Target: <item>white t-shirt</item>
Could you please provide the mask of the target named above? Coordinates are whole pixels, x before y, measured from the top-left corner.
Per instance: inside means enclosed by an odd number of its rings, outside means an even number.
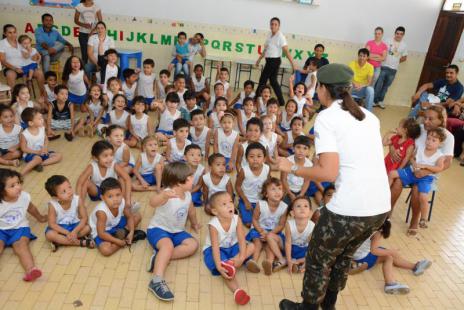
[[[288,186],[291,191],[295,193],[300,192],[304,184],[305,180],[304,178],[300,177],[297,176],[292,173],[288,173],[287,176],[287,180]],[[305,157],[305,161],[303,165],[305,167],[312,167],[313,165],[310,159],[306,158]],[[292,155],[287,158],[294,164],[295,164],[295,162],[294,155]]]
[[[361,108],[365,115],[364,120],[359,121],[341,107],[341,100],[336,100],[326,109],[320,112],[315,122],[315,144],[316,154],[327,153],[337,153],[339,157],[339,172],[335,184],[336,190],[332,199],[327,206],[330,211],[343,216],[372,216],[382,214],[390,211],[390,190],[384,162],[382,139],[380,132],[380,123],[377,117],[366,109]]]
[[[23,227],[29,227],[29,223],[27,217],[27,210],[31,201],[31,197],[29,193],[22,191],[17,201],[13,202],[0,201],[0,230],[17,229]]]
[[[93,48],[93,55],[98,61],[98,53],[99,39],[97,34],[93,34],[95,35],[90,36],[88,42],[88,46],[92,46]],[[111,48],[115,48],[115,44],[113,39],[110,37],[106,35],[104,40],[103,43],[104,49],[103,47],[103,52],[105,52],[109,49]]]
[[[442,129],[446,136],[446,138],[442,143],[441,147],[439,149],[444,156],[454,156],[454,146],[455,140],[453,134],[450,133],[447,129],[443,128]],[[420,124],[421,132],[420,136],[415,140],[415,143],[416,147],[423,146],[425,146],[426,141],[427,137],[427,132],[425,129],[423,124]]]
[[[3,125],[0,124],[0,149],[4,149],[6,150],[13,146],[18,145],[19,143],[19,139],[22,128],[20,126],[14,123],[12,131],[8,133],[4,131]]]
[[[79,22],[88,24],[92,24],[92,28],[94,28],[97,22],[97,12],[101,9],[96,5],[95,4],[89,7],[84,6],[84,5],[85,4],[81,3],[75,7],[76,11],[80,13],[79,18]],[[83,33],[90,33],[91,29],[85,28],[79,26],[79,31]]]
[[[21,65],[26,66],[30,64],[35,63],[37,62],[33,60],[32,61],[32,57],[36,55],[39,52],[34,48],[33,47],[31,52],[28,58],[24,58],[23,56],[23,64]],[[27,52],[27,50],[23,48],[21,48],[22,53],[23,52]]]
[[[172,198],[167,201],[164,205],[157,207],[154,215],[150,221],[147,229],[158,227],[170,233],[178,233],[184,231],[188,215],[188,210],[192,201],[190,192],[185,192],[184,195],[185,195],[184,199],[178,198]],[[169,188],[165,189],[168,190]]]
[[[21,51],[21,46],[18,41],[17,43],[17,47],[16,48],[10,45],[10,44],[6,38],[1,40],[0,41],[0,53],[4,53],[6,62],[7,62],[13,66],[19,68],[23,65],[23,57]]]
[[[269,34],[265,42],[265,57],[268,58],[280,58],[282,55],[282,49],[283,47],[288,45],[285,37],[279,30],[275,35]]]
[[[403,40],[399,42],[396,41],[392,38],[389,39],[385,41],[385,45],[386,44],[388,48],[386,57],[381,66],[385,66],[395,70],[397,70],[399,66],[400,62],[400,58],[408,55],[407,46],[405,42]]]

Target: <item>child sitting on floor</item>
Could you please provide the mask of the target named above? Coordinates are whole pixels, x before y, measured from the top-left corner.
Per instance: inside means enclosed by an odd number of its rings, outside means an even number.
[[[180,161],[184,161],[184,152],[186,147],[192,143],[188,140],[189,130],[189,122],[181,118],[174,121],[173,125],[174,137],[170,139],[167,145],[166,150],[166,158],[169,162]]]
[[[192,237],[192,235],[185,231],[187,219],[188,218],[194,231],[198,233],[201,226],[197,221],[196,212],[192,202],[191,195],[193,180],[193,173],[187,163],[175,162],[165,166],[162,177],[163,189],[160,193],[152,196],[149,203],[151,207],[156,208],[156,212],[149,222],[147,230],[148,241],[154,250],[148,270],[153,273],[153,277],[148,286],[150,291],[159,299],[165,301],[170,301],[174,300],[174,296],[164,280],[165,271],[171,260],[186,258],[194,254],[198,248],[198,241]]]
[[[53,253],[57,250],[60,245],[74,246],[78,246],[90,248],[94,248],[95,244],[93,240],[88,237],[91,231],[87,222],[88,218],[87,212],[85,206],[79,203],[79,196],[75,195],[72,187],[69,181],[65,176],[59,175],[53,175],[45,182],[45,189],[52,199],[48,202],[48,225],[45,231],[46,238],[50,243]]]
[[[233,194],[233,189],[230,177],[226,172],[226,159],[223,154],[215,153],[210,155],[208,159],[209,172],[203,175],[201,180],[202,184],[203,200],[205,203],[205,211],[208,215],[212,215],[208,202],[209,198],[215,193],[221,191],[226,191]]]
[[[179,96],[175,93],[168,93],[166,97],[165,103],[156,101],[152,104],[153,108],[158,109],[160,113],[159,118],[159,123],[156,133],[161,144],[162,145],[166,143],[170,139],[173,137],[173,124],[175,120],[181,118],[181,112],[177,109],[180,101]]]
[[[19,148],[20,144],[19,145],[21,130],[22,130],[21,126],[15,123],[15,118],[13,108],[1,105],[0,108],[0,164],[2,165],[18,167],[20,163],[19,164],[19,160],[22,154]]]
[[[202,178],[205,173],[205,167],[201,163],[202,160],[201,149],[198,145],[194,144],[189,144],[191,145],[186,146],[184,153],[184,158],[187,163],[194,173],[193,176],[193,187],[191,192],[192,194],[192,200],[196,208],[203,205],[202,198],[202,190],[201,192],[202,185],[202,181],[201,183]]]
[[[164,159],[158,151],[159,146],[157,138],[153,135],[149,135],[142,140],[142,151],[137,160],[133,171],[136,178],[136,181],[132,183],[132,190],[137,191],[151,191],[155,190],[159,191],[161,188],[161,179],[164,163]]]
[[[133,170],[135,166],[135,160],[131,152],[129,147],[124,142],[124,135],[125,131],[121,126],[117,125],[110,125],[107,129],[105,134],[108,142],[113,146],[114,152],[114,159],[118,165],[124,169],[128,175],[132,174]]]
[[[205,115],[203,110],[198,109],[193,111],[190,113],[191,119],[190,135],[190,139],[192,143],[197,145],[201,148],[202,156],[207,159],[209,155],[211,136],[213,131],[209,129],[206,125],[206,120]]]
[[[141,142],[144,138],[150,134],[154,133],[153,124],[146,112],[145,98],[141,96],[136,96],[133,101],[133,113],[129,119],[129,125],[128,129],[131,136],[126,137],[125,142],[129,147],[140,147]]]
[[[205,265],[211,272],[215,276],[221,275],[229,289],[233,292],[235,302],[240,305],[244,305],[249,302],[250,296],[240,287],[236,277],[237,268],[241,267],[245,263],[250,272],[259,271],[259,267],[249,258],[252,254],[254,250],[254,244],[246,244],[244,229],[238,215],[234,214],[234,203],[230,194],[226,192],[222,191],[214,194],[210,199],[211,212],[214,216],[208,223],[208,232],[203,250],[203,256]]]
[[[233,114],[227,111],[221,119],[221,128],[219,128],[214,131],[213,146],[214,153],[218,153],[222,154],[225,158],[226,162],[226,168],[228,172],[232,172],[234,169],[236,160],[237,152],[239,145],[239,136],[238,132],[233,129],[234,125],[235,118]]]

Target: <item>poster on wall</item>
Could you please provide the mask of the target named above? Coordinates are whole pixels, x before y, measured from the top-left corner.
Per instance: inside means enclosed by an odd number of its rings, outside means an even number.
[[[32,5],[43,6],[51,7],[66,8],[72,8],[76,6],[80,3],[80,0],[30,0],[30,4]]]

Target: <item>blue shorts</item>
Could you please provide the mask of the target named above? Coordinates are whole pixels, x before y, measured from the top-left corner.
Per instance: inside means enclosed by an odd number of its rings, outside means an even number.
[[[30,70],[31,71],[36,70],[38,68],[38,64],[36,63],[31,63],[29,64],[21,67],[22,70],[24,75],[28,75]]]
[[[400,169],[397,170],[401,181],[403,186],[413,185],[417,185],[419,192],[420,193],[424,193],[426,194],[430,192],[432,188],[432,185],[434,181],[435,177],[431,175],[427,175],[427,176],[421,178],[417,178],[412,170],[411,166],[407,166],[406,168]]]
[[[39,157],[44,161],[48,159],[49,159],[51,153],[55,153],[52,151],[48,151],[50,152],[46,155],[29,154],[25,154],[24,159],[25,162],[27,163],[31,161],[37,156]]]
[[[250,229],[246,236],[246,240],[250,242],[251,242],[255,239],[259,239],[261,236],[261,235],[256,229],[252,228],[253,229]],[[280,231],[277,235],[280,237],[283,243],[283,246],[285,243],[285,237],[283,233],[281,232]],[[268,232],[271,230],[267,230]]]
[[[308,249],[308,247],[303,247],[295,245],[292,245],[291,250],[291,258],[294,259],[300,259],[305,257]]]
[[[203,252],[204,263],[214,276],[219,276],[220,274],[216,267],[214,260],[213,254],[212,247],[207,247]],[[238,255],[240,251],[238,242],[236,244],[228,248],[219,248],[220,252],[220,260],[222,261],[226,261],[231,259]]]
[[[159,132],[165,135],[172,136],[173,136],[173,131],[167,131],[165,130],[157,129],[156,132]]]
[[[229,157],[225,157],[226,165],[226,169],[230,169],[229,163],[230,163],[231,158]]]
[[[169,238],[172,242],[174,247],[178,246],[179,245],[185,240],[191,238],[193,238],[191,234],[187,233],[186,231],[182,231],[177,233],[171,233],[164,230],[160,228],[154,227],[156,228],[151,228],[147,230],[147,238],[150,244],[154,249],[159,250],[156,246],[159,241],[164,238]]]
[[[144,101],[146,105],[151,105],[152,101],[156,98],[152,97],[154,98],[144,98]]]
[[[143,174],[141,175],[142,177],[145,181],[146,182],[151,186],[157,185],[156,184],[156,178],[153,173],[146,173],[148,174]]]
[[[201,190],[197,190],[199,191],[194,192],[190,195],[192,196],[192,201],[195,207],[201,207],[203,205],[202,196],[203,194]]]
[[[252,218],[254,208],[255,210],[256,204],[257,203],[251,203],[252,208],[251,210],[247,210],[243,201],[241,197],[239,200],[239,204],[238,205],[240,214],[243,224],[251,224],[252,222]]]
[[[122,216],[118,224],[112,228],[108,230],[105,231],[110,234],[114,234],[118,229],[125,228],[125,227],[127,224],[127,220],[125,216]],[[107,242],[103,240],[98,236],[94,238],[95,244],[98,246],[100,246],[101,242]]]
[[[87,95],[78,96],[78,95],[73,94],[70,92],[69,91],[68,99],[71,103],[79,105],[82,105],[85,101],[87,97]]]
[[[101,199],[101,193],[102,195],[101,189],[100,187],[96,185],[97,191],[97,192],[96,196],[93,196],[89,194],[88,195],[91,201],[100,201]]]
[[[311,181],[307,191],[306,194],[307,196],[314,197],[315,193],[319,191],[315,183],[316,182]],[[321,184],[324,189],[330,185],[332,183],[328,182],[322,182]]]
[[[103,115],[100,120],[101,124],[108,124],[110,121],[110,117],[108,113],[107,113]],[[88,116],[87,115],[86,122],[90,122],[90,117]]]
[[[3,241],[5,247],[13,245],[13,244],[21,239],[21,237],[26,237],[31,240],[33,240],[37,238],[36,236],[31,233],[30,227],[20,227],[22,228],[14,229],[0,230],[0,241]]]
[[[74,230],[80,223],[81,222],[76,222],[78,223],[70,224],[57,224],[61,227],[65,229],[70,232]],[[45,232],[46,233],[51,230],[53,229],[48,226],[47,225]]]
[[[235,103],[233,107],[233,109],[240,110],[244,109],[243,108],[243,107],[242,103]]]

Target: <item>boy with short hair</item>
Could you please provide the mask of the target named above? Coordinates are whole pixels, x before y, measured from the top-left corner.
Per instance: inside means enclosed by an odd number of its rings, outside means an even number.
[[[138,77],[137,94],[139,96],[143,96],[145,99],[145,104],[149,107],[155,98],[155,93],[154,95],[155,87],[156,75],[154,72],[155,63],[153,59],[148,58],[143,61],[143,70],[139,73]]]
[[[137,82],[138,76],[135,70],[130,68],[128,68],[123,71],[123,76],[124,80],[122,84],[122,90],[127,99],[127,107],[129,110],[132,106],[133,100],[134,99],[137,87]]]
[[[118,54],[116,50],[111,48],[104,52],[104,56],[99,56],[100,76],[100,82],[104,93],[108,92],[107,91],[108,80],[114,77],[119,79],[120,72],[120,68],[117,64],[118,60]]]
[[[188,140],[189,130],[189,122],[181,118],[174,120],[173,129],[174,137],[170,139],[167,144],[166,151],[166,157],[169,162],[183,161],[184,157],[184,152],[186,147],[192,143]]]
[[[185,106],[180,108],[181,116],[184,119],[190,122],[191,120],[191,113],[196,110],[200,109],[200,107],[196,104],[197,102],[197,97],[196,97],[194,92],[188,90],[186,91],[185,91],[183,95],[183,99],[185,103]]]
[[[190,134],[190,138],[193,144],[197,145],[201,148],[202,156],[208,159],[209,153],[211,136],[212,132],[206,125],[206,118],[204,112],[200,109],[196,109],[190,113],[191,121]]]
[[[165,90],[168,85],[169,85],[170,71],[164,69],[159,72],[159,79],[156,80],[155,87],[155,96],[157,100],[163,100],[166,98],[166,94]]]

